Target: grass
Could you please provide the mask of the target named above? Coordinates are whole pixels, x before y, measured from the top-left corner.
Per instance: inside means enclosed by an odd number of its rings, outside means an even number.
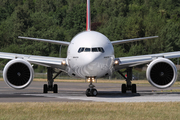
[[[97,83],[121,83],[121,84],[125,83],[125,80],[115,80],[103,79],[99,79],[98,78]],[[81,83],[86,81],[83,79],[55,79],[55,82],[81,82]],[[132,83],[135,84],[149,84],[148,80],[133,80]],[[34,81],[47,81],[47,79],[39,78],[34,78],[33,82]],[[177,81],[173,84],[176,85],[180,86],[180,81]],[[4,81],[3,78],[0,78],[0,81]]]
[[[45,119],[54,120],[87,120],[140,120],[179,120],[180,118],[180,102],[150,103],[105,103],[95,102],[97,103],[91,102],[77,102],[68,103],[60,102],[62,103],[57,102],[59,103],[0,103],[0,120],[47,120]]]
[[[109,80],[103,79],[99,79],[98,78],[97,83],[122,83],[120,84],[125,83],[125,80]],[[81,79],[55,79],[55,82],[81,82],[82,83],[86,81],[82,79]],[[150,83],[146,80],[136,80],[134,81],[133,82],[133,83],[138,84],[148,84]],[[33,81],[47,81],[47,79],[36,78],[35,77]],[[3,78],[0,78],[0,81],[3,81]]]
[[[125,80],[111,80],[103,79],[99,79],[98,78],[97,83],[115,83],[122,84],[126,83]],[[82,79],[81,79],[55,79],[55,82],[72,82],[79,83],[77,82],[82,83],[86,81]],[[134,80],[133,79],[132,84],[137,84],[139,86],[148,86],[146,85],[151,86],[151,84],[146,80]],[[38,78],[34,78],[33,82],[34,81],[47,81],[47,79]],[[176,81],[173,86],[180,86],[180,81]],[[0,78],[0,81],[4,81],[3,78]]]
[[[115,103],[93,102],[70,102],[72,103],[64,102],[49,102],[41,103],[36,102],[32,103],[0,103],[0,120],[47,120],[45,119],[54,120],[179,120],[180,118],[180,102],[162,102],[157,103],[149,102],[143,103]],[[125,81],[115,80],[100,80],[97,82],[108,83],[125,83]],[[149,84],[148,81],[144,80],[140,80],[136,81],[133,81],[133,83],[141,85],[142,84]],[[84,80],[58,80],[56,81],[63,82],[84,82]],[[168,91],[162,91],[165,92],[179,92],[180,90],[170,90]],[[180,86],[180,82],[178,80],[175,84],[175,86]],[[35,81],[47,81],[44,79],[35,79]]]
[[[126,83],[125,80],[111,80],[103,79],[99,79],[98,78],[97,83],[115,83],[122,84]],[[75,80],[71,79],[55,79],[55,82],[74,82],[78,83],[76,82],[83,83],[86,81],[82,79],[73,79]],[[133,84],[137,84],[139,86],[148,86],[146,85],[151,86],[149,82],[146,80],[133,80],[132,82]],[[48,81],[46,79],[36,78],[35,77],[33,81]],[[173,86],[180,86],[180,81],[176,81]],[[0,78],[0,81],[3,81],[3,78]]]

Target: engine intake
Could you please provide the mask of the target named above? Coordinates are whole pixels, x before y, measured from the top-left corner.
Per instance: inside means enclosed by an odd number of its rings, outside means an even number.
[[[16,89],[23,89],[30,85],[31,81],[32,82],[34,75],[34,71],[31,65],[28,61],[21,59],[15,59],[10,61],[6,64],[6,65],[3,71],[3,76],[4,80],[7,84],[8,85],[13,88]]]
[[[149,83],[158,88],[163,89],[167,88],[173,85],[177,78],[177,69],[173,62],[168,59],[164,58],[159,58],[155,60],[150,63],[147,69],[146,74],[147,78],[149,82]]]

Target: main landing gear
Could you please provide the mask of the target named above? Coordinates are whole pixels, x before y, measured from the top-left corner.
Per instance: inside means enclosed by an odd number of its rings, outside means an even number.
[[[86,91],[86,96],[90,97],[91,96],[97,96],[98,92],[95,88],[96,87],[92,84],[94,79],[95,78],[89,78],[89,83],[90,81],[89,87]]]
[[[49,68],[48,66],[47,71],[47,78],[48,84],[44,84],[43,89],[43,93],[47,93],[49,91],[53,91],[53,93],[58,93],[58,85],[56,84],[53,85],[54,79],[63,71],[59,71],[53,79],[53,72],[54,72],[53,68]]]
[[[126,84],[122,84],[121,89],[122,93],[126,93],[126,91],[131,91],[132,93],[136,93],[137,92],[136,88],[136,84],[133,84],[131,83],[132,79],[132,68],[127,68],[126,73],[127,71],[127,77],[125,77],[119,70],[118,73],[125,78],[126,82]]]

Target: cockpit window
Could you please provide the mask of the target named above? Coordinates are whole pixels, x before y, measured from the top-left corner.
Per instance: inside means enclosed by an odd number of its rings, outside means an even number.
[[[78,53],[80,53],[84,51],[84,48],[79,48]]]
[[[90,48],[85,48],[85,52],[90,52]]]
[[[82,52],[81,51],[81,48],[79,48],[78,53]]]
[[[104,53],[104,49],[100,47],[99,46],[98,50],[103,53]]]
[[[92,52],[98,52],[98,48],[92,48]]]
[[[78,53],[85,52],[100,52],[104,53],[104,49],[101,47],[93,48],[89,48],[81,47],[80,49],[79,47]]]

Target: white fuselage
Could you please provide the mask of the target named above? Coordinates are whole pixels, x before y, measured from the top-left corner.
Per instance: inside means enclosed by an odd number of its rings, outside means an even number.
[[[97,78],[102,77],[106,75],[110,75],[112,74],[114,58],[114,49],[110,41],[107,37],[102,34],[98,32],[92,31],[84,31],[75,36],[72,40],[68,48],[67,54],[68,74],[71,76],[83,78],[87,78],[92,77]]]

